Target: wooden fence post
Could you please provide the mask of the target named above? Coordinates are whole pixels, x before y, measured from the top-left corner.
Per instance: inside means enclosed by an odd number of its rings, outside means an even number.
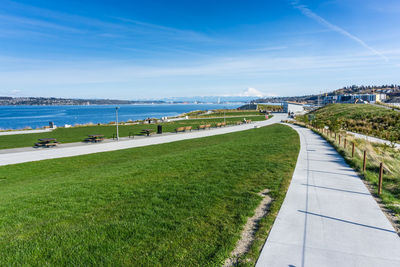
[[[339,146],[341,143],[341,135],[337,136],[339,137]]]
[[[346,150],[347,141],[346,137],[344,140],[344,147]]]
[[[365,174],[366,168],[366,150],[364,150],[363,161],[363,171]]]
[[[382,191],[382,187],[383,173],[383,163],[381,162],[380,164],[379,177],[378,191],[378,195],[380,195]]]
[[[352,143],[352,157],[354,157],[355,147],[355,145],[353,141]]]

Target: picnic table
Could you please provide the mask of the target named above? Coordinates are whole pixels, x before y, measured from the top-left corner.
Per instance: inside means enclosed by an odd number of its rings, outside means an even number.
[[[85,139],[85,141],[90,142],[99,142],[104,140],[104,135],[98,134],[94,134],[96,135],[89,135],[87,139]]]
[[[35,147],[54,147],[58,145],[59,144],[55,138],[41,138],[43,139],[38,139],[39,142],[37,143],[35,143]]]
[[[154,131],[151,129],[143,129],[141,132],[142,134],[146,134],[148,136]]]

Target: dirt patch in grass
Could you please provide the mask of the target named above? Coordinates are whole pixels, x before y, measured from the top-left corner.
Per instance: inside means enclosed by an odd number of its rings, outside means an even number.
[[[231,252],[231,256],[226,260],[223,266],[225,267],[234,266],[238,265],[241,256],[248,252],[255,238],[255,234],[258,229],[258,225],[260,220],[267,215],[269,207],[273,199],[268,195],[269,190],[265,189],[257,194],[263,198],[259,205],[256,209],[253,216],[248,219],[241,234],[241,238],[236,244],[235,249]]]

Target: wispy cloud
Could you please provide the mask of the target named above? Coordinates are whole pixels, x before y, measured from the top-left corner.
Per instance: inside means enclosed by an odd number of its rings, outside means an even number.
[[[50,61],[15,59],[0,56],[0,66],[6,66],[14,62],[21,62],[16,66],[25,66],[21,68],[16,68],[0,71],[0,89],[16,88],[24,90],[24,95],[35,95],[36,90],[43,95],[43,90],[47,90],[47,94],[55,96],[64,96],[73,95],[81,97],[96,94],[106,97],[116,97],[115,92],[128,99],[153,95],[185,95],[190,87],[194,94],[218,92],[222,94],[237,92],[239,88],[259,88],[256,90],[248,90],[241,94],[254,95],[265,95],[269,92],[277,92],[281,95],[290,94],[297,94],[294,90],[304,93],[328,87],[326,83],[331,78],[331,90],[349,84],[396,83],[393,79],[387,77],[396,77],[396,70],[384,62],[376,62],[375,55],[365,54],[356,55],[313,57],[306,56],[296,57],[291,56],[279,57],[274,57],[266,55],[259,55],[230,58],[217,57],[212,59],[187,62],[176,60],[173,64],[165,62],[156,65],[145,63],[122,61],[62,61],[58,60]],[[201,84],[203,80],[207,80],[207,85]],[[168,90],[164,90],[166,86],[170,86]],[[399,57],[393,56],[393,60]]]
[[[33,27],[38,27],[51,29],[55,30],[59,30],[72,32],[77,33],[82,33],[82,31],[78,29],[66,26],[64,26],[54,23],[52,23],[41,20],[17,16],[10,15],[0,14],[0,22],[1,20],[4,26],[4,23],[11,23],[14,25],[19,25],[30,28]]]
[[[168,27],[164,26],[145,22],[131,19],[118,17],[113,18],[117,20],[125,23],[132,24],[138,26],[140,26],[147,29],[150,29],[172,34],[176,37],[174,38],[183,39],[188,39],[194,41],[213,41],[213,39],[208,36],[194,31],[177,29],[178,28]]]
[[[307,72],[312,73],[316,70],[320,72],[343,71],[370,65],[374,57],[364,55],[339,57],[334,56],[328,57],[274,57],[257,55],[250,57],[216,58],[188,63],[184,62],[176,62],[172,65],[168,64],[153,66],[146,64],[142,65],[121,61],[90,61],[86,62],[34,61],[27,61],[10,58],[0,58],[0,65],[6,66],[17,61],[24,65],[24,69],[5,70],[0,73],[0,86],[6,86],[17,85],[21,87],[33,85],[85,84],[108,83],[135,82],[137,80],[171,79],[206,77],[219,79],[229,77],[240,78],[250,78],[265,77],[265,75],[278,75],[285,73]],[[20,77],[25,77],[21,81]]]
[[[304,15],[314,20],[320,24],[326,27],[347,37],[356,42],[376,55],[380,57],[386,61],[388,61],[388,58],[383,54],[370,46],[362,40],[356,36],[352,34],[340,27],[329,22],[309,9],[306,5],[300,4],[300,0],[296,0],[291,2],[292,6],[297,9],[301,11]]]
[[[8,27],[12,27],[14,31],[26,28],[49,29],[56,31],[67,31],[77,33],[83,32],[89,36],[94,36],[103,37],[109,39],[123,40],[127,41],[140,39],[143,43],[143,35],[150,39],[150,43],[154,44],[156,39],[165,46],[165,41],[188,42],[194,43],[197,42],[210,42],[216,40],[205,34],[194,31],[179,29],[137,20],[133,18],[113,17],[106,17],[102,19],[66,13],[59,12],[47,9],[5,0],[8,5],[13,7],[6,13],[0,12],[0,22],[8,23]],[[10,15],[10,13],[15,11],[30,15]],[[15,29],[17,25],[20,29]]]
[[[269,46],[265,47],[261,47],[250,49],[248,50],[251,51],[275,51],[288,49],[288,46]]]

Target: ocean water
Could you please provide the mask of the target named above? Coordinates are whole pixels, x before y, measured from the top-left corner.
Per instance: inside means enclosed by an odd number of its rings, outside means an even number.
[[[22,129],[26,127],[36,128],[46,126],[51,122],[58,126],[81,124],[90,123],[107,123],[115,120],[115,105],[93,105],[89,106],[0,106],[0,129]],[[143,105],[118,105],[119,121],[136,120],[150,118],[159,118],[167,116],[175,116],[187,112],[195,110],[204,110],[228,108],[237,108],[243,104],[165,104]]]

